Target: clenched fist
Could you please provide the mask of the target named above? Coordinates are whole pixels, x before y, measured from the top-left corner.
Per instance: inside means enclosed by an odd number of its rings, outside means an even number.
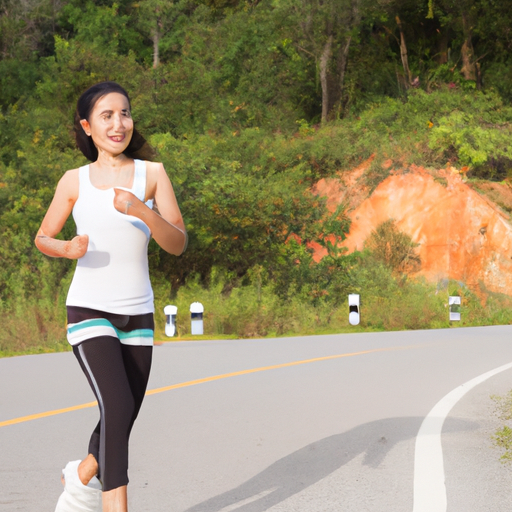
[[[78,259],[82,257],[86,254],[88,246],[89,240],[88,235],[77,235],[70,241],[66,242],[65,252],[65,256],[70,259]]]
[[[120,212],[124,214],[129,214],[130,207],[137,205],[140,201],[133,193],[127,190],[120,188],[114,188],[115,195],[114,200],[114,207]]]

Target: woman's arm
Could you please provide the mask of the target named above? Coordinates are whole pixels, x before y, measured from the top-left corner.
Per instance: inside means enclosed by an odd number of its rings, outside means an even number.
[[[185,250],[187,242],[187,236],[182,216],[178,206],[172,185],[162,164],[158,164],[147,162],[149,198],[153,196],[158,208],[158,213],[151,209],[130,192],[122,189],[115,188],[114,207],[122,213],[131,215],[140,219],[150,228],[153,237],[160,247],[170,254],[179,255]]]
[[[86,253],[88,245],[88,235],[75,236],[71,241],[56,240],[55,237],[62,229],[72,210],[78,196],[78,170],[74,170],[66,172],[57,185],[56,192],[35,239],[35,246],[43,253],[52,257],[63,257],[71,259],[76,259],[81,257]]]

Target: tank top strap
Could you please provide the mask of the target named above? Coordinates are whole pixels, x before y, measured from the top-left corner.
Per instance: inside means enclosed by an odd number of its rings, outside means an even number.
[[[144,202],[145,197],[146,193],[146,162],[141,160],[134,160],[135,164],[135,169],[134,180],[133,184],[132,191],[140,200]],[[144,203],[150,208],[153,209],[153,201],[154,200],[150,199]]]
[[[89,168],[89,164],[88,164],[79,168],[79,190],[83,190],[92,186],[90,182]]]
[[[146,188],[146,165],[144,161],[135,159],[134,161],[135,167],[133,183],[132,190],[135,196],[139,199],[144,202],[145,198]]]
[[[79,179],[82,180],[88,178],[89,172],[89,164],[82,166],[79,169]]]

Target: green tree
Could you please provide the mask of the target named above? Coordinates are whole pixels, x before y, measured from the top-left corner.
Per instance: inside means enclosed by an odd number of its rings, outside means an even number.
[[[294,40],[298,49],[313,59],[318,72],[321,89],[321,122],[326,122],[332,115],[333,107],[341,101],[345,80],[349,51],[354,33],[359,30],[363,0],[280,0],[277,7],[291,14],[296,28]]]
[[[12,58],[29,59],[34,52],[42,55],[46,55],[51,52],[53,45],[53,34],[56,33],[59,13],[65,0],[27,0],[22,2],[18,0],[1,0],[0,5],[0,55],[2,59]]]
[[[126,56],[132,51],[140,62],[144,59],[146,49],[143,36],[134,26],[133,21],[134,8],[130,3],[113,1],[95,2],[91,0],[70,0],[61,11],[60,16],[61,29],[59,34],[61,38],[70,42],[74,42],[100,55],[121,55]]]
[[[196,272],[206,279],[212,267],[218,266],[241,278],[253,266],[259,264],[271,269],[278,265],[288,238],[293,233],[305,241],[317,237],[323,228],[319,221],[324,211],[323,201],[309,193],[308,169],[303,166],[286,167],[274,156],[278,145],[287,143],[281,138],[277,143],[266,137],[262,138],[259,130],[247,129],[236,136],[228,135],[214,139],[207,136],[196,136],[180,141],[168,135],[156,135],[152,138],[171,177],[186,222],[189,235],[189,249],[178,262],[161,254],[161,270],[169,275],[181,273],[181,279],[191,272]]]
[[[169,49],[180,45],[179,37],[183,31],[182,25],[193,12],[196,7],[190,0],[179,0],[175,1],[165,0],[144,0],[135,4],[136,8],[137,21],[136,26],[152,43],[152,67],[156,69],[159,65],[161,60],[161,48],[164,48],[164,54],[169,54]]]

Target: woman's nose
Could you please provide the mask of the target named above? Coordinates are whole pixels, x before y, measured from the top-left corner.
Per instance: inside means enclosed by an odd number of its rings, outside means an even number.
[[[121,115],[116,114],[115,116],[114,114],[114,129],[124,129],[125,126],[123,116]]]

